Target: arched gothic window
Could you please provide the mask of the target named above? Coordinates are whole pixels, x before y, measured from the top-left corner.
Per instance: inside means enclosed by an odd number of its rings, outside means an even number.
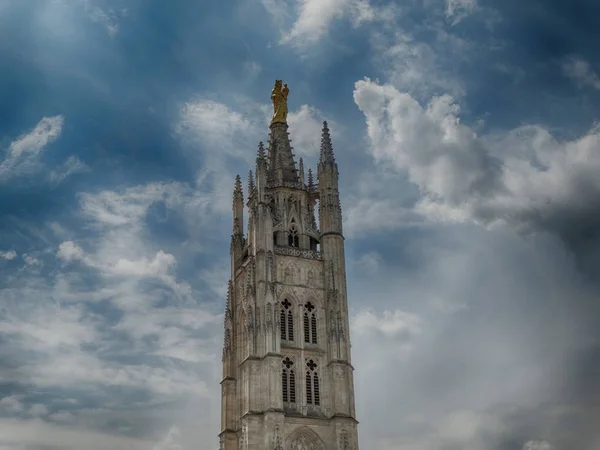
[[[292,219],[292,223],[289,229],[288,236],[288,245],[291,247],[299,248],[299,236],[297,227],[293,220]]]
[[[281,303],[280,322],[280,332],[282,341],[290,341],[290,342],[294,340],[294,322],[293,318],[292,305],[287,298]]]
[[[282,372],[282,395],[284,403],[296,403],[296,385],[294,363],[288,356],[283,359]]]
[[[311,302],[307,302],[304,306],[304,314],[303,318],[304,332],[304,342],[307,343],[318,344],[317,333],[317,320],[315,312],[315,306]]]
[[[319,379],[317,369],[317,364],[311,359],[307,361],[306,368],[306,375],[305,379],[306,385],[306,400],[308,405],[320,406],[320,390]]]

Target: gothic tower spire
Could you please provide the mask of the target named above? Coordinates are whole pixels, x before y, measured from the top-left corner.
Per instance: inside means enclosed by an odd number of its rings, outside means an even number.
[[[220,450],[288,450],[300,448],[314,450],[358,450],[357,423],[355,416],[353,368],[351,364],[345,266],[344,242],[338,184],[338,169],[327,123],[323,124],[320,156],[315,180],[312,169],[305,172],[305,161],[300,160],[297,170],[288,134],[287,115],[288,87],[278,80],[271,94],[274,110],[271,122],[268,154],[262,142],[258,146],[255,171],[249,173],[247,199],[245,205],[241,177],[236,177],[233,195],[233,227],[231,245],[231,275],[225,308],[223,354],[222,405]],[[247,239],[244,234],[243,214],[247,206]],[[318,202],[319,227],[315,217]]]
[[[335,161],[332,144],[331,140],[330,133],[327,122],[325,120],[323,123],[321,142],[320,153],[320,164],[334,165]]]

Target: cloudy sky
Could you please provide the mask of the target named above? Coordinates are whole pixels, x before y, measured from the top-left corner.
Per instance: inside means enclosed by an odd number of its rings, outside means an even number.
[[[258,141],[268,138],[269,92],[276,77],[290,85],[290,130],[296,154],[315,167],[322,120],[329,121],[341,174],[360,443],[364,450],[598,450],[600,446],[600,300],[600,97],[599,4],[593,0],[236,0],[0,0],[0,450],[210,450],[217,448],[222,317],[227,280],[232,188],[235,173],[245,175],[254,161]]]

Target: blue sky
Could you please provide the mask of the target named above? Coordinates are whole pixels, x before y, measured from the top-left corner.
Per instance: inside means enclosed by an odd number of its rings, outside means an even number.
[[[244,179],[255,158],[258,141],[268,139],[269,92],[276,77],[289,83],[290,131],[296,154],[315,167],[322,120],[329,122],[339,166],[347,250],[353,350],[361,447],[389,450],[593,450],[600,446],[598,397],[600,361],[598,284],[600,273],[600,59],[596,21],[600,8],[591,1],[491,0],[248,0],[231,2],[134,0],[0,0],[0,450],[100,449],[201,450],[217,448],[222,317],[228,273],[233,180],[238,172]]]

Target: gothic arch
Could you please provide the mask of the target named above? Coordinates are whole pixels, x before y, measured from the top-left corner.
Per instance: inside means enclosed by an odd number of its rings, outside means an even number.
[[[307,427],[301,427],[289,435],[286,440],[286,444],[285,448],[291,450],[325,450],[325,446],[321,438],[312,430]]]
[[[287,298],[293,305],[296,310],[299,304],[300,304],[299,299],[296,295],[293,288],[284,285],[280,292],[277,293],[277,301],[279,304]],[[292,266],[289,267],[292,269]]]

